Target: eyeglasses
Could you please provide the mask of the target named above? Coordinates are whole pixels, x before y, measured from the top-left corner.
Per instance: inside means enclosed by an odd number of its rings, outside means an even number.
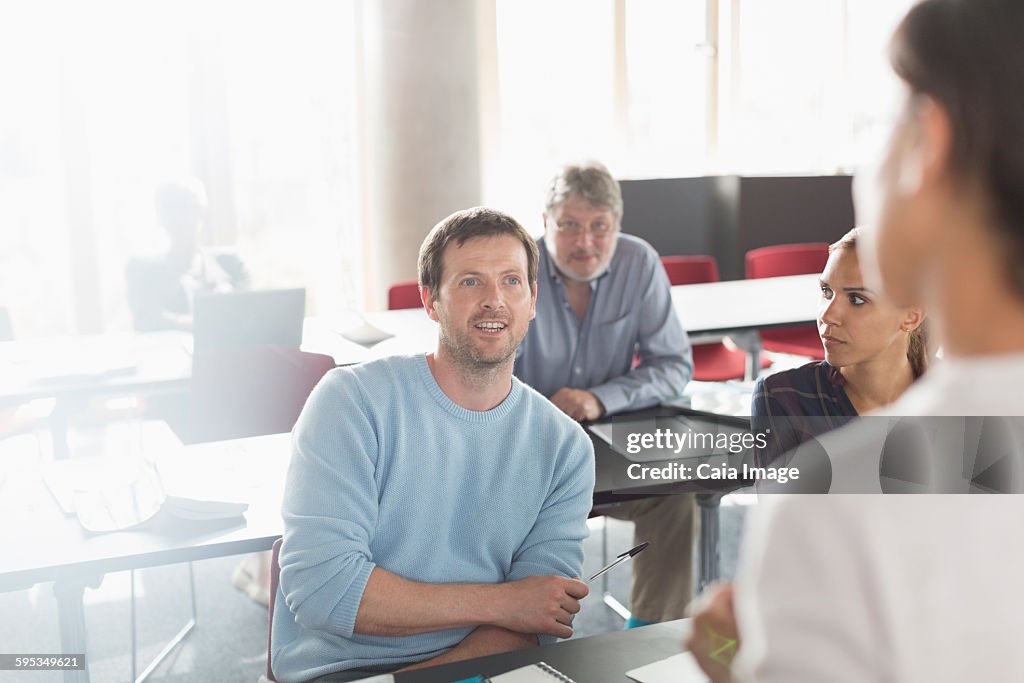
[[[576,237],[587,231],[593,238],[600,238],[609,235],[614,229],[614,224],[598,221],[590,224],[589,228],[586,228],[577,221],[567,220],[560,223],[549,222],[557,234]]]

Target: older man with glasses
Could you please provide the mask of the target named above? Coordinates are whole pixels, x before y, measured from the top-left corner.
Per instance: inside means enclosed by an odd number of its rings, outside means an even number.
[[[519,349],[514,370],[516,376],[546,396],[567,415],[579,421],[591,421],[606,415],[653,406],[679,395],[692,375],[691,346],[671,304],[670,285],[655,249],[640,238],[620,233],[623,204],[619,184],[599,162],[564,166],[549,184],[544,214],[545,236],[538,241],[539,253],[537,316]],[[682,617],[692,594],[692,553],[696,516],[693,495],[665,496],[622,504],[608,514],[636,522],[636,542],[650,541],[650,549],[635,558],[629,627]]]

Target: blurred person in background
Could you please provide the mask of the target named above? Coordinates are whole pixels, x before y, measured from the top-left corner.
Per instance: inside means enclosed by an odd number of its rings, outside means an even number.
[[[154,257],[132,259],[126,267],[126,292],[136,331],[143,332],[173,329],[190,331],[192,327],[193,298],[197,292],[224,292],[249,288],[249,273],[239,256],[229,251],[208,249],[199,246],[207,207],[207,198],[202,184],[192,178],[160,184],[155,191],[154,200],[157,218],[169,239],[167,252]]]
[[[192,330],[194,296],[203,292],[227,292],[249,288],[249,273],[240,257],[229,251],[200,247],[208,198],[199,180],[188,178],[163,183],[156,188],[154,198],[156,216],[168,239],[168,250],[159,256],[132,259],[126,267],[126,292],[136,331]],[[235,568],[232,578],[233,584],[263,606],[269,602],[270,552],[246,556]],[[180,438],[187,439],[190,432],[189,411],[189,392],[183,392],[148,398],[146,409],[150,415],[166,421]]]

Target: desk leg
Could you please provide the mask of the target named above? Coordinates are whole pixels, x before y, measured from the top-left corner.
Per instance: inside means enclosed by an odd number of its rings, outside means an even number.
[[[720,536],[719,521],[719,505],[721,498],[721,494],[697,494],[697,499],[700,510],[700,570],[698,580],[698,594],[708,585],[719,578],[719,540]]]
[[[747,365],[745,371],[745,380],[751,380],[756,379],[760,373],[761,354],[762,350],[761,339],[757,331],[741,331],[730,333],[729,337],[735,345],[747,353]]]
[[[69,416],[72,411],[68,403],[69,399],[60,396],[56,401],[53,409],[49,418],[53,457],[57,460],[69,459],[70,453],[68,441],[69,423]]]
[[[748,357],[749,366],[746,371],[745,380],[754,380],[759,376],[761,367],[761,350],[759,346],[749,352]]]
[[[86,633],[83,598],[85,585],[75,580],[63,581],[59,580],[54,583],[54,592],[57,600],[61,648],[61,655],[86,654]],[[86,655],[86,668],[82,670],[64,670],[64,683],[89,683],[88,659]]]

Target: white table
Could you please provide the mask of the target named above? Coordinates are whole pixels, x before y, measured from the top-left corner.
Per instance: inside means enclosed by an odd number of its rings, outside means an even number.
[[[106,394],[144,394],[175,390],[187,382],[191,369],[191,335],[183,332],[156,332],[143,334],[117,333],[79,337],[64,337],[20,340],[0,343],[0,406],[21,403],[40,398],[68,398],[76,396],[88,397]]]
[[[29,469],[9,473],[0,486],[0,542],[0,591],[20,590],[39,582],[53,582],[58,608],[61,648],[63,653],[87,653],[83,597],[85,586],[97,586],[105,573],[267,550],[282,533],[280,510],[285,476],[291,452],[289,433],[168,449],[157,459],[169,492],[174,494],[250,504],[245,516],[228,520],[182,521],[162,512],[136,529],[94,535],[85,531],[74,517],[65,517],[45,487],[39,470]],[[88,670],[66,671],[64,681],[88,681]]]
[[[672,286],[673,304],[683,326],[690,335],[752,333],[762,329],[812,323],[817,320],[817,309],[820,301],[819,274],[809,274],[771,278],[752,279]],[[750,356],[750,379],[754,378],[760,368],[760,339],[754,334],[748,334],[743,344]]]
[[[192,337],[188,332],[166,331],[149,333],[114,333],[98,335],[20,340],[0,343],[0,409],[18,406],[37,399],[56,399],[49,418],[55,457],[68,457],[67,420],[79,402],[102,396],[153,396],[187,391],[192,369]],[[436,326],[421,309],[365,315],[368,320],[395,336],[369,348],[348,340],[339,333],[361,323],[360,315],[347,312],[330,319],[310,318],[305,323],[302,350],[331,355],[339,365],[353,364],[398,353],[413,353],[432,349],[436,343]]]
[[[691,333],[724,333],[740,330],[762,329],[814,322],[821,293],[818,285],[820,276],[815,274],[741,280],[672,286],[673,303],[684,327]]]

